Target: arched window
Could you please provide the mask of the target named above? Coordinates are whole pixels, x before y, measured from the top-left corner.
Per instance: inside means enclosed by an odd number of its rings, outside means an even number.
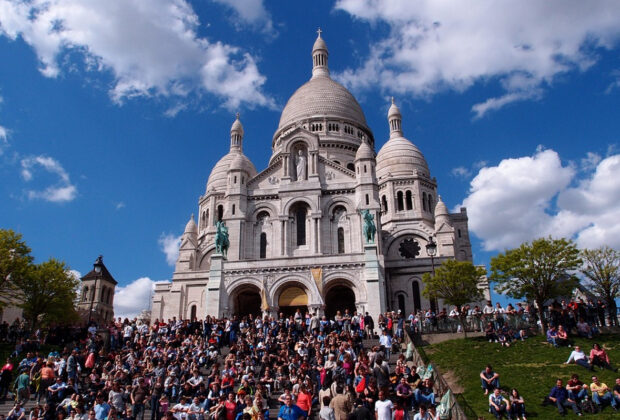
[[[267,234],[263,231],[260,235],[260,248],[259,257],[260,259],[264,259],[266,258],[267,244]]]
[[[236,205],[234,204],[232,204],[232,215],[235,215]]]
[[[388,205],[387,200],[385,195],[383,195],[382,198],[382,211],[385,213],[389,212],[388,211]]]
[[[412,210],[413,207],[412,194],[410,190],[406,191],[405,199],[406,203],[406,209],[408,210]]]
[[[222,221],[223,217],[223,213],[224,209],[223,210],[223,205],[218,205],[217,210],[217,221]]]
[[[414,280],[412,284],[412,291],[414,307],[414,310],[417,314],[417,311],[421,310],[420,289],[418,281]]]
[[[338,254],[342,254],[345,253],[345,245],[344,232],[344,228],[340,226],[337,230]]]
[[[426,207],[427,201],[427,197],[426,192],[423,192],[422,200],[423,210],[426,211],[427,209],[427,205]]]
[[[349,169],[349,170],[354,172],[355,170],[355,165],[352,163],[348,163],[347,165],[347,169]]]
[[[83,290],[83,296],[82,300],[84,301],[88,301],[89,300],[89,296],[88,291],[89,293],[89,287],[87,286],[85,286]]]
[[[306,221],[307,211],[304,206],[299,206],[296,212],[296,228],[297,238],[296,242],[297,246],[301,246],[306,245]]]
[[[405,297],[403,294],[399,294],[398,297],[398,307],[403,316],[405,315]]]
[[[369,205],[369,195],[367,194],[365,194],[365,201],[366,205]]]
[[[192,321],[196,320],[197,311],[197,307],[196,305],[192,305],[190,313],[190,318]]]
[[[403,199],[403,195],[402,191],[398,191],[397,196],[397,211],[403,211],[404,209]]]
[[[432,212],[433,210],[433,198],[431,194],[429,192],[428,197],[428,208],[429,212]]]

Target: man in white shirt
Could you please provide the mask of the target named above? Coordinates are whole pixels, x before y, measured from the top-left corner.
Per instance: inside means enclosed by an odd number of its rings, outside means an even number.
[[[581,349],[580,346],[575,346],[574,350],[571,353],[568,359],[564,364],[570,364],[573,360],[577,364],[591,371],[594,371],[594,368],[588,363],[588,358],[585,354]]]
[[[376,420],[392,420],[393,404],[391,400],[387,400],[385,396],[385,391],[380,389],[379,394],[379,400],[375,404],[375,416]]]
[[[380,337],[379,341],[381,345],[385,347],[385,350],[386,360],[389,360],[390,356],[390,353],[392,345],[392,339],[390,335],[388,335],[387,330],[384,329],[381,336]]]
[[[424,404],[419,407],[419,411],[418,413],[414,415],[413,420],[432,420],[431,414],[427,411],[427,407]]]
[[[179,420],[187,420],[188,416],[189,408],[190,407],[187,403],[186,398],[185,397],[181,397],[180,401],[174,406],[173,407],[171,411],[176,419]]]

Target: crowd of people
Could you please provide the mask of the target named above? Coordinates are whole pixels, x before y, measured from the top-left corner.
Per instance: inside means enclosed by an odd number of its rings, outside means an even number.
[[[587,303],[582,299],[551,303],[543,315],[549,324],[546,333],[546,341],[555,348],[562,347],[573,348],[564,364],[576,364],[591,372],[591,384],[585,384],[579,380],[578,374],[573,374],[566,384],[561,378],[556,379],[556,384],[545,398],[543,404],[556,406],[560,415],[565,415],[570,408],[577,416],[582,416],[584,412],[593,413],[599,412],[609,405],[616,412],[620,406],[620,377],[616,378],[614,388],[610,388],[604,383],[600,382],[595,373],[596,368],[609,370],[617,373],[618,369],[614,367],[605,349],[598,343],[593,343],[587,355],[579,345],[575,345],[572,336],[591,339],[600,333],[599,327],[617,325],[617,319],[614,312],[607,313],[601,301],[595,303],[590,299]],[[526,419],[525,401],[517,389],[505,390],[500,387],[500,374],[494,371],[490,364],[479,374],[484,395],[488,395],[489,412],[497,418]],[[509,315],[520,317],[532,317],[532,310],[517,304],[516,308],[509,304],[504,310],[498,302],[494,308],[489,301],[483,310],[488,316],[484,335],[491,342],[498,342],[503,346],[509,346],[511,341],[527,339],[526,329],[518,329],[511,325]]]
[[[92,325],[83,339],[66,346],[62,351],[44,354],[20,341],[16,349],[20,355],[15,365],[8,359],[2,369],[0,399],[5,400],[9,391],[14,392],[16,404],[9,413],[8,420],[91,420],[144,419],[147,412],[151,420],[257,420],[270,418],[270,408],[278,410],[277,418],[283,420],[314,418],[329,420],[412,420],[439,419],[431,374],[406,362],[400,350],[404,321],[401,313],[387,313],[376,320],[345,311],[330,318],[298,312],[289,317],[236,317],[221,319],[155,321],[151,326],[139,321],[119,320],[108,326],[105,334]],[[34,408],[27,413],[23,405],[34,399]],[[374,338],[370,347],[364,345],[364,338]]]

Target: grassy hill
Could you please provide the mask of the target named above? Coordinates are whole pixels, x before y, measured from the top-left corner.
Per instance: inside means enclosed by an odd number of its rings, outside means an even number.
[[[450,372],[464,389],[463,395],[467,402],[475,411],[477,415],[489,419],[494,418],[488,411],[488,397],[483,395],[479,375],[487,363],[491,364],[495,371],[499,373],[502,389],[509,391],[512,387],[517,388],[525,399],[528,418],[551,419],[560,417],[555,407],[542,407],[540,403],[554,385],[556,378],[562,378],[566,384],[572,373],[577,373],[583,382],[589,384],[591,380],[591,372],[575,364],[565,365],[572,349],[568,348],[554,348],[545,342],[543,336],[536,336],[521,342],[516,342],[508,348],[502,348],[498,343],[490,343],[483,338],[453,340],[422,348],[443,374]],[[587,354],[595,341],[602,345],[607,351],[614,366],[620,366],[620,335],[616,334],[601,335],[594,340],[576,339],[575,341]],[[596,367],[596,373],[602,382],[606,383],[611,389],[614,385],[616,377],[620,375],[608,370],[602,371]],[[596,419],[620,419],[620,413],[616,413],[610,407],[606,407],[602,412],[596,415]],[[575,417],[571,411],[568,417]]]

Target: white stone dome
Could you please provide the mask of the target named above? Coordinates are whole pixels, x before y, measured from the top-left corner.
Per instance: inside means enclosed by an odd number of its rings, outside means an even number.
[[[448,216],[449,214],[448,210],[444,202],[442,200],[440,195],[436,204],[436,205],[434,213],[435,218],[439,218],[441,216]]]
[[[255,167],[247,157],[241,153],[237,153],[237,156],[233,158],[230,165],[229,170],[234,170],[243,171],[249,174],[253,171],[256,173]]]
[[[346,88],[326,75],[315,76],[303,85],[291,96],[282,112],[278,128],[278,131],[288,126],[293,123],[307,118],[320,117],[324,117],[336,119],[341,119],[358,124],[359,126],[366,127],[366,120],[363,112],[358,102]]]
[[[197,233],[198,229],[197,230],[197,226],[194,220],[194,215],[192,214],[190,219],[186,225],[184,232],[185,233]]]
[[[241,168],[243,168],[250,177],[254,177],[257,173],[254,165],[244,154],[237,151],[231,151],[219,160],[211,172],[207,182],[207,192],[214,190],[225,191],[227,186],[227,182],[228,172],[234,160],[239,159],[243,162],[239,164]]]
[[[410,141],[403,137],[396,137],[390,139],[380,150],[377,155],[376,176],[380,180],[390,174],[394,176],[412,176],[416,170],[423,173],[430,178],[430,173],[427,162],[419,149]]]
[[[374,152],[371,148],[366,141],[363,141],[359,147],[356,153],[355,158],[356,161],[362,159],[375,159]]]

